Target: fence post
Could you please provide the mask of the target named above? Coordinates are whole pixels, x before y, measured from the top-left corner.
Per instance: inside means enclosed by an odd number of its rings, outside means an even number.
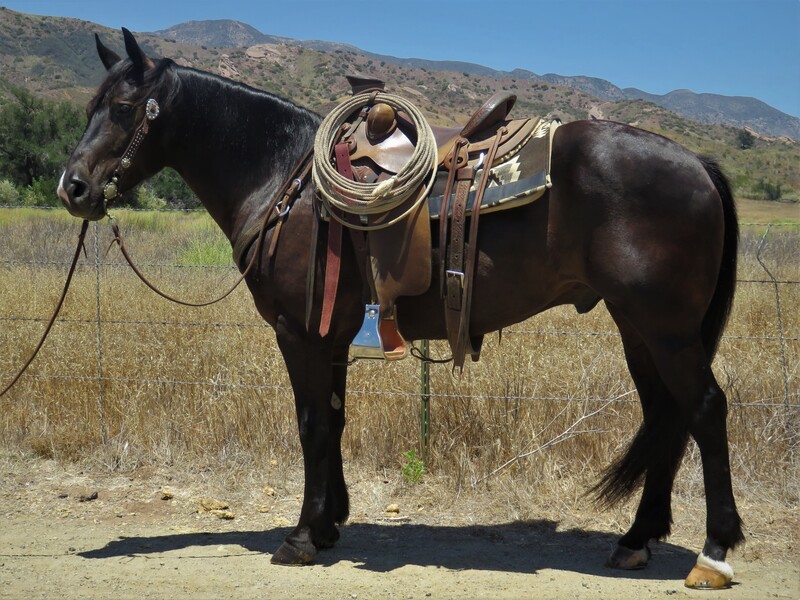
[[[429,340],[421,340],[421,350],[424,358],[421,363],[421,406],[420,413],[421,453],[423,462],[427,460],[428,456],[429,433],[430,411],[430,377],[429,372],[430,368],[430,364],[427,359],[429,354]]]

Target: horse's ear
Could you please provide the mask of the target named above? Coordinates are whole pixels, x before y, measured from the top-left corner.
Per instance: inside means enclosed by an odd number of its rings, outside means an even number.
[[[95,34],[96,46],[99,56],[106,70],[110,70],[113,66],[121,60],[120,56],[108,48],[102,43],[98,34]]]
[[[144,72],[150,69],[154,68],[155,64],[151,58],[149,58],[139,46],[131,32],[125,28],[122,29],[127,53],[133,64],[134,72],[138,78],[143,78]]]

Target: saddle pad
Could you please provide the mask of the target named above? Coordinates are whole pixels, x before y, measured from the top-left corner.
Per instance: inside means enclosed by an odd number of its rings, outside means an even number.
[[[489,180],[480,207],[481,214],[489,213],[512,208],[532,202],[542,196],[546,190],[552,186],[550,175],[552,148],[552,141],[555,131],[561,124],[559,120],[546,121],[542,120],[519,150],[501,157],[498,163],[488,171]],[[428,199],[428,203],[432,219],[439,219],[448,172],[440,172]],[[482,177],[487,176],[487,170],[481,169],[475,179],[467,203],[467,207],[472,207],[475,193]],[[468,208],[467,215],[472,211]]]

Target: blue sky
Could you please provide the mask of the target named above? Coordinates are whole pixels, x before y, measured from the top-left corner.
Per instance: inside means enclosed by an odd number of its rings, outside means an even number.
[[[23,12],[80,18],[115,28],[123,26],[135,31],[155,31],[188,20],[231,19],[242,21],[265,33],[300,39],[317,39],[349,43],[372,52],[397,56],[473,62],[503,70],[522,68],[541,74],[584,75],[600,77],[622,87],[635,87],[658,95],[677,89],[757,98],[789,114],[800,116],[800,0],[458,0],[403,0],[398,2],[361,0],[206,1],[202,0],[0,0],[0,5]]]

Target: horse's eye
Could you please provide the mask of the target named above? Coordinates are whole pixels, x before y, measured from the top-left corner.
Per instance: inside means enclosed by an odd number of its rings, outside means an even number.
[[[118,104],[116,107],[117,112],[122,115],[127,114],[132,111],[132,106],[129,104]]]

